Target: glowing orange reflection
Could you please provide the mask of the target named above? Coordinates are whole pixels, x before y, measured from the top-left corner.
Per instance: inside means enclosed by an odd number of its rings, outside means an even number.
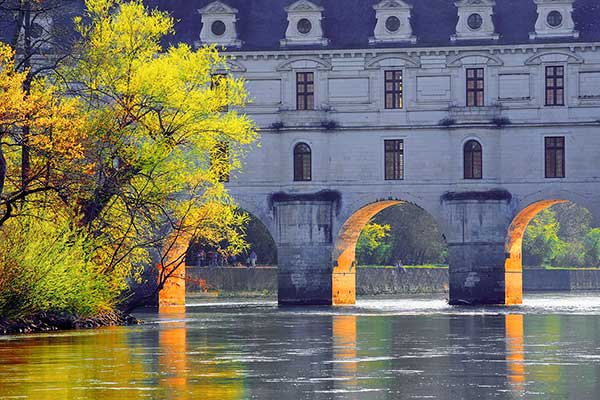
[[[537,214],[543,210],[557,204],[566,202],[567,201],[554,199],[537,202],[528,206],[519,213],[514,219],[509,229],[505,245],[505,250],[507,257],[505,264],[505,305],[511,305],[522,304],[522,244],[525,231],[528,225],[535,216]]]
[[[334,376],[338,378],[346,378],[350,379],[340,381],[344,386],[351,385],[356,385],[356,378],[358,366],[357,357],[357,348],[356,344],[357,338],[357,320],[356,316],[350,315],[338,315],[333,317],[333,325],[332,329],[334,348]]]
[[[525,376],[523,326],[523,315],[519,314],[513,315],[506,315],[505,323],[506,325],[507,355],[508,373],[509,380],[515,390],[522,392],[524,389]]]
[[[334,305],[346,305],[355,304],[356,298],[356,268],[355,253],[356,245],[362,230],[369,221],[379,212],[391,206],[401,204],[401,201],[387,200],[368,205],[359,210],[350,217],[344,224],[336,241],[333,256],[334,268],[332,280],[332,301]]]
[[[169,391],[174,390],[177,394],[176,398],[181,399],[187,399],[188,374],[187,359],[187,348],[186,343],[187,337],[186,324],[183,320],[163,325],[159,333],[159,339],[160,355],[159,362],[161,375],[165,377],[161,380],[161,385]],[[161,314],[168,313],[169,318],[185,318],[185,313],[180,313],[181,307],[175,307],[171,308],[165,307],[161,307]]]

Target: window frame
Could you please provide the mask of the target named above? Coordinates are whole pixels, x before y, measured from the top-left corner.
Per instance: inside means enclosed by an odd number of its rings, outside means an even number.
[[[310,145],[306,142],[297,142],[293,148],[293,178],[294,182],[308,182],[312,181],[312,149]],[[308,176],[306,176],[306,161],[306,157],[308,157]],[[308,151],[300,152],[299,149],[304,146],[308,149]]]
[[[296,89],[296,111],[315,111],[315,71],[296,71],[295,75],[296,77],[295,85]],[[303,101],[303,107],[300,107],[300,99],[304,100]],[[310,107],[308,107],[309,98],[312,102]],[[312,85],[312,91],[308,90],[309,85]],[[307,79],[311,75],[312,80]],[[300,79],[301,75],[303,78],[302,82]]]
[[[383,87],[384,107],[385,110],[400,110],[404,109],[404,73],[403,69],[385,69],[383,72],[383,79],[384,83]],[[392,96],[391,99],[391,103],[388,103],[388,95]],[[388,90],[388,83],[392,84],[392,88]],[[389,80],[388,78],[388,74],[393,74]]]
[[[383,162],[384,181],[400,181],[405,180],[405,170],[406,166],[405,149],[405,140],[402,138],[391,138],[387,139],[384,139],[383,144],[384,155]],[[388,143],[395,143],[394,148],[390,151],[388,151]],[[391,175],[388,175],[388,163],[392,163],[392,168]],[[388,159],[391,154],[392,159]],[[400,144],[400,147],[395,145]]]
[[[561,179],[566,178],[566,137],[563,135],[557,135],[553,136],[544,136],[544,177],[547,179]],[[557,156],[560,152],[561,156],[560,171],[562,174],[557,173],[559,172],[557,160]],[[559,144],[550,144],[549,141],[556,139],[560,139]],[[552,165],[548,163],[551,158],[552,160]],[[551,167],[553,166],[551,171]]]
[[[218,159],[222,159],[227,160],[229,167],[227,170],[220,171],[216,171],[217,175],[218,182],[223,183],[229,183],[231,178],[231,170],[230,166],[231,158],[231,152],[230,145],[227,141],[223,140],[218,140],[215,145],[211,150],[210,158],[211,160],[211,168],[213,168],[214,163],[212,160]]]
[[[476,67],[472,68],[465,68],[465,86],[466,94],[465,103],[467,107],[485,107],[485,69],[482,67]],[[470,103],[469,95],[473,92],[473,103]],[[469,78],[469,73],[473,70],[474,76]],[[470,89],[469,84],[474,81],[474,87]],[[480,102],[478,95],[481,94]],[[479,87],[479,83],[481,83],[481,87]],[[481,76],[478,74],[481,73]]]
[[[219,72],[211,74],[211,80],[210,89],[213,90],[217,90],[220,88],[222,79],[223,80],[227,80],[230,76],[226,73],[222,72]],[[229,105],[227,104],[220,109],[219,112],[223,112],[225,113],[229,111]],[[229,89],[226,81],[226,85],[225,90],[227,91],[227,95],[229,95],[228,90],[229,92]]]
[[[463,180],[483,180],[483,165],[484,167],[483,158],[483,147],[480,141],[476,139],[468,139],[463,145]],[[476,165],[474,155],[479,153],[479,175],[475,175]],[[467,146],[472,143],[476,143],[479,147],[479,149],[475,151],[467,150]],[[470,154],[470,159],[466,158]]]
[[[565,77],[566,67],[563,65],[544,65],[544,103],[546,107],[560,107],[565,106]],[[553,101],[549,102],[549,91],[552,91],[552,100]],[[560,68],[562,71],[562,75],[558,75],[556,71]],[[560,102],[559,101],[557,93],[559,90],[561,91]],[[558,79],[562,79],[562,86],[557,83]],[[550,79],[552,82],[549,86],[549,81]],[[551,74],[548,71],[553,70]]]

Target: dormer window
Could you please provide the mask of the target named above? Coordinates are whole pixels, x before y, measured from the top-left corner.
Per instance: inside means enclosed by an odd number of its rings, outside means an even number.
[[[562,23],[563,20],[562,15],[559,11],[554,10],[549,13],[548,14],[547,19],[546,19],[549,26],[553,28],[559,27]]]
[[[395,16],[391,16],[386,19],[386,28],[388,32],[393,33],[398,31],[401,25],[401,23],[399,19]]]
[[[461,0],[455,3],[458,10],[458,22],[456,28],[456,34],[451,37],[451,41],[475,39],[477,40],[486,39],[497,40],[500,36],[495,33],[495,29],[493,21],[493,8],[496,3],[492,0]]]
[[[226,31],[226,26],[224,22],[219,20],[212,22],[211,29],[212,33],[216,36],[222,36]]]
[[[384,0],[374,6],[377,22],[374,31],[374,36],[369,40],[371,44],[379,43],[400,42],[407,42],[416,43],[416,38],[413,34],[412,27],[410,22],[412,6],[407,4],[403,1],[399,0]]]
[[[201,14],[202,29],[200,35],[200,43],[197,45],[214,44],[227,47],[241,47],[241,42],[238,38],[236,26],[238,10],[227,5],[220,1],[216,1],[197,11]]]
[[[530,33],[530,39],[560,37],[568,37],[579,38],[579,32],[574,29],[575,27],[572,16],[574,0],[534,0],[537,6],[537,11],[538,17],[535,26],[535,32]]]
[[[312,24],[309,19],[304,18],[299,21],[297,26],[298,30],[301,34],[309,34],[312,29]]]
[[[318,45],[325,46],[330,42],[323,37],[322,22],[323,17],[322,13],[324,9],[307,0],[300,0],[285,8],[288,15],[288,26],[286,32],[286,37],[280,41],[281,46],[308,45]]]
[[[480,14],[474,13],[468,17],[467,23],[469,28],[476,31],[480,29],[483,24],[483,19]]]

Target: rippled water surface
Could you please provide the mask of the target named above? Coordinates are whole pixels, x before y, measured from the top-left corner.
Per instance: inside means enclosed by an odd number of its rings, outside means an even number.
[[[0,337],[0,398],[31,399],[278,399],[596,399],[600,398],[600,294],[549,294],[528,296],[523,307],[459,308],[448,306],[442,298],[410,298],[360,301],[355,308],[326,308],[279,309],[273,302],[215,301],[209,304],[190,304],[185,313],[139,314],[148,323],[140,326],[14,337]]]

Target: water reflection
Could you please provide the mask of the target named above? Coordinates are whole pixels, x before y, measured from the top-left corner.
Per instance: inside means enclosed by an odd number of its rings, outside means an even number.
[[[524,355],[524,338],[523,315],[519,314],[505,315],[506,329],[507,357],[506,355],[508,367],[508,376],[514,392],[519,395],[524,393],[525,372]]]
[[[353,315],[336,315],[332,317],[333,353],[333,372],[334,392],[339,393],[350,393],[357,390],[357,382],[358,364],[357,359],[358,355],[357,348],[357,317]]]
[[[405,399],[420,398],[461,399],[494,398],[498,399],[535,398],[544,399],[599,398],[600,354],[600,309],[583,306],[579,310],[553,314],[530,305],[516,309],[469,309],[443,308],[408,310],[396,300],[385,300],[379,309],[372,303],[342,310],[329,308],[280,310],[270,304],[222,303],[214,306],[162,309],[159,315],[141,315],[149,324],[139,326],[0,339],[0,398],[51,399],[278,399]]]
[[[159,361],[161,381],[161,386],[165,388],[171,394],[177,394],[169,397],[185,400],[188,399],[187,393],[188,387],[187,346],[186,340],[187,336],[185,307],[177,306],[161,306],[160,312],[162,318],[171,318],[175,321],[163,324],[162,328],[159,332]]]

